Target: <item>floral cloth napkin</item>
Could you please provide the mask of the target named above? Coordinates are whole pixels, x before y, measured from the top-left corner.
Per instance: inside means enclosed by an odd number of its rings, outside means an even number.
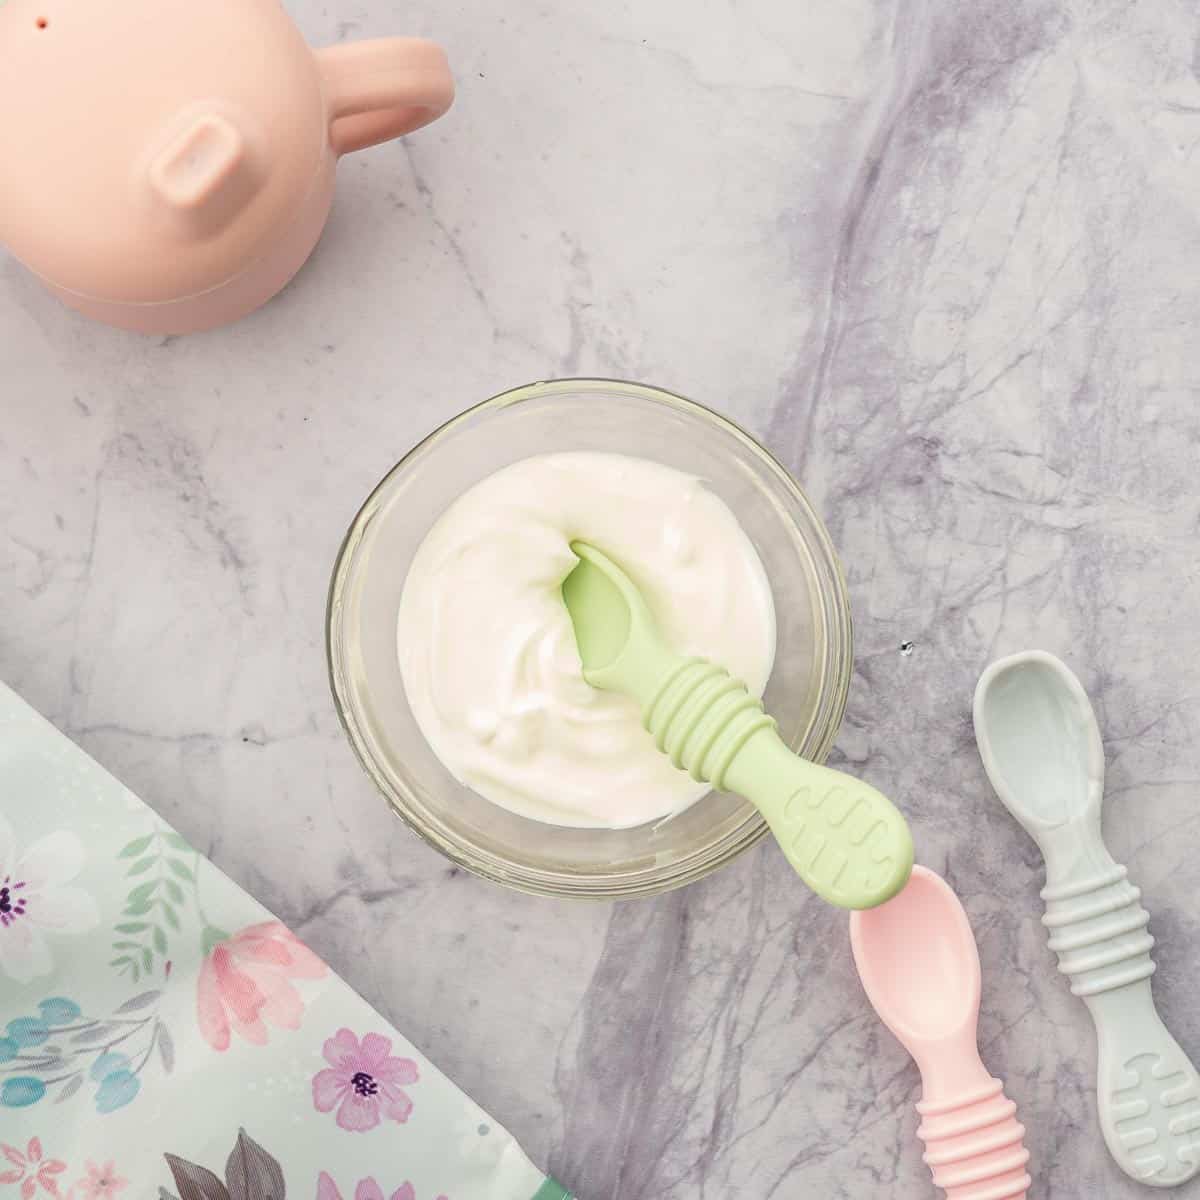
[[[0,684],[0,1199],[144,1200],[569,1200],[568,1192],[533,1167],[511,1136],[449,1081],[292,934],[121,785]]]

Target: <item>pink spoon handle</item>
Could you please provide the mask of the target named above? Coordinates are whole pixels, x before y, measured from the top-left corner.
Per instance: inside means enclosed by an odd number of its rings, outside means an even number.
[[[946,1095],[931,1094],[928,1088],[916,1108],[922,1119],[918,1134],[925,1146],[924,1160],[931,1170],[935,1185],[946,1190],[948,1200],[1022,1200],[1032,1180],[1025,1168],[1030,1156],[1023,1143],[1025,1128],[1016,1118],[1016,1104],[1004,1094],[1002,1081],[991,1077],[975,1052],[969,1071],[973,1085]]]

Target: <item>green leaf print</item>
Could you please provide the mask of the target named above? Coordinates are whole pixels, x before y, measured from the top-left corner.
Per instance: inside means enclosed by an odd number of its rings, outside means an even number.
[[[121,922],[114,926],[114,934],[113,949],[120,952],[109,965],[136,980],[154,975],[157,961],[164,961],[169,957],[171,936],[181,931],[182,923],[178,909],[186,905],[186,894],[178,879],[194,883],[194,872],[174,855],[187,847],[186,842],[171,830],[160,828],[128,842],[117,854],[118,860],[133,860],[126,871],[126,877],[138,880],[127,893]]]
[[[212,948],[211,927],[200,906],[197,871],[200,858],[180,835],[164,827],[129,841],[117,854],[118,860],[132,860],[125,873],[134,883],[127,893],[121,921],[114,926],[113,950],[118,952],[109,965],[135,981],[168,971],[173,938],[184,933],[186,927],[200,930],[202,951],[206,953]]]
[[[128,903],[132,905],[145,903],[158,885],[158,880],[151,880],[142,883],[133,888],[128,896]]]
[[[168,867],[180,878],[191,883],[194,879],[194,874],[186,864],[179,860],[173,858],[168,860]]]

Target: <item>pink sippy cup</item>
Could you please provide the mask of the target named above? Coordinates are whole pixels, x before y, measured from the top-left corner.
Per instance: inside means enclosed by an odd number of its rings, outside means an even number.
[[[307,260],[328,218],[338,156],[415,130],[444,113],[453,99],[453,82],[442,50],[419,39],[385,39],[311,50],[277,0],[10,0],[0,6],[0,227],[0,242],[64,302],[103,322],[148,333],[183,333],[230,322],[256,309],[281,289]]]

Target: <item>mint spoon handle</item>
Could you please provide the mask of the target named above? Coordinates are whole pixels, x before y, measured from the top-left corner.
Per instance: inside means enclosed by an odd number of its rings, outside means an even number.
[[[1140,902],[1142,891],[1128,880],[1126,868],[1115,861],[1094,828],[1076,826],[1073,854],[1051,852],[1047,858],[1049,881],[1041,893],[1047,909],[1042,921],[1050,933],[1049,946],[1058,955],[1059,969],[1070,981],[1072,993],[1084,1000],[1095,1026],[1098,1044],[1097,1091],[1101,1130],[1111,1154],[1126,1173],[1153,1186],[1172,1186],[1194,1175],[1200,1160],[1200,1079],[1193,1064],[1161,1021],[1149,983],[1156,967],[1150,953],[1155,940],[1148,930],[1149,914]],[[1057,832],[1041,836],[1051,847]]]
[[[1156,969],[1150,955],[1155,940],[1148,930],[1149,914],[1140,902],[1141,890],[1128,881],[1126,868],[1117,863],[1106,848],[1098,831],[1090,821],[1076,820],[1054,830],[1041,832],[1041,842],[1047,853],[1047,882],[1041,893],[1046,908],[1042,921],[1049,934],[1048,947],[1057,954],[1059,971],[1069,979],[1072,993],[1084,1000],[1149,978]]]

